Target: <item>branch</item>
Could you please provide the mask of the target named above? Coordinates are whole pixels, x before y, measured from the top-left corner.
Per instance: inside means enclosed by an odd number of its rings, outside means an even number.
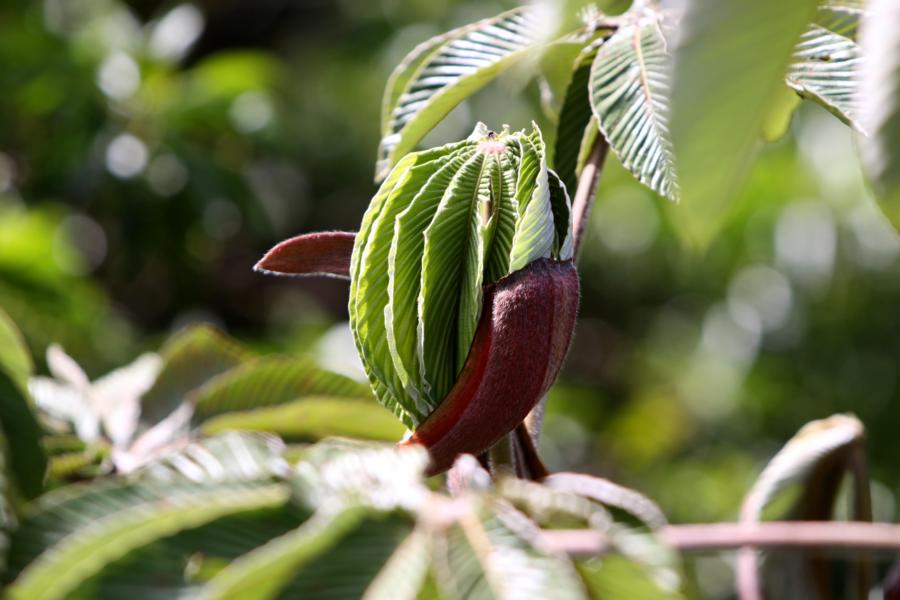
[[[583,238],[589,222],[590,212],[602,172],[603,165],[609,148],[608,144],[602,133],[598,132],[590,154],[583,168],[578,180],[578,185],[572,203],[572,211],[574,254],[576,261],[578,257]]]
[[[812,521],[783,521],[760,523],[728,523],[671,525],[660,528],[657,533],[661,542],[680,551],[687,552],[729,550],[747,546],[762,548],[841,548],[865,550],[888,550],[900,552],[900,525],[887,523]],[[537,543],[543,550],[560,552],[575,556],[594,556],[612,550],[611,540],[602,532],[595,530],[545,530],[540,533]]]

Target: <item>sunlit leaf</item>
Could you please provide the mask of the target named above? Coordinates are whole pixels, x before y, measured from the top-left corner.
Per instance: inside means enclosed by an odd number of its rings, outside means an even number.
[[[99,483],[68,486],[41,497],[14,536],[10,562],[13,574],[19,574],[9,591],[10,598],[64,598],[83,582],[99,573],[109,563],[136,549],[183,530],[200,526],[228,515],[283,505],[289,494],[288,487],[274,478],[271,462],[278,459],[277,448],[258,445],[259,437],[230,435],[190,447],[130,479],[116,478]]]
[[[368,386],[322,368],[312,359],[307,357],[266,357],[245,363],[211,380],[191,394],[194,410],[193,423],[200,423],[207,419],[230,412],[248,410],[285,404],[309,396],[328,396],[361,399],[371,398]]]
[[[540,25],[528,8],[521,8],[461,28],[441,39],[441,43],[427,42],[417,48],[396,70],[386,91],[383,109],[382,136],[376,173],[376,179],[383,179],[399,158],[405,154],[455,106],[526,55],[528,50],[540,39]]]
[[[232,563],[220,572],[198,596],[204,600],[254,598],[262,600],[275,597],[280,593],[299,569],[336,547],[347,534],[359,527],[365,516],[364,509],[355,508],[335,511],[323,511],[313,516],[299,527],[250,552]]]
[[[36,550],[52,547],[28,564],[8,591],[9,598],[63,598],[83,581],[99,572],[107,562],[114,560],[131,550],[187,528],[196,527],[230,514],[283,504],[288,494],[284,485],[267,482],[231,482],[224,484],[174,484],[160,485],[122,484],[96,487],[88,492],[62,499],[59,495],[49,497],[15,535],[13,548],[22,554],[33,555]]]
[[[593,111],[602,132],[624,166],[644,184],[667,198],[678,200],[679,194],[669,129],[669,97],[670,88],[666,44],[659,16],[649,15],[621,28],[599,47],[590,75],[590,98]]]
[[[813,20],[815,24],[837,34],[850,38],[856,38],[860,21],[865,11],[865,0],[825,0],[820,3]]]
[[[155,600],[179,597],[190,597],[200,593],[203,586],[229,564],[243,555],[296,528],[308,517],[308,513],[288,503],[281,506],[247,511],[225,516],[195,528],[187,529],[132,551],[109,563],[97,575],[86,580],[67,597],[79,600],[92,600],[98,598],[145,598]]]
[[[446,597],[470,600],[481,598],[531,598],[580,599],[585,597],[585,590],[572,564],[566,557],[539,551],[531,541],[537,530],[533,522],[517,511],[498,507],[498,511],[481,515],[474,511],[461,517],[459,522],[434,540],[434,569],[441,591]]]
[[[795,51],[786,79],[788,85],[803,97],[817,102],[845,122],[857,129],[861,128],[857,121],[859,113],[857,83],[861,66],[863,62],[859,46],[851,39],[831,32],[826,29],[814,25],[804,33]]]
[[[606,600],[630,600],[636,598],[646,598],[674,600],[685,597],[678,592],[656,584],[643,566],[620,555],[611,555],[598,559],[579,561],[576,567],[591,595]]]
[[[342,436],[369,440],[398,441],[407,430],[392,414],[373,400],[361,400],[323,396],[311,396],[300,400],[291,401],[281,405],[223,414],[204,421],[200,429],[207,435],[230,430],[273,432],[288,441],[301,441],[316,440],[332,436]]]
[[[869,13],[864,17],[860,35],[863,52],[866,57],[860,84],[860,121],[868,136],[859,140],[864,164],[879,198],[882,209],[891,220],[896,228],[900,229],[900,29],[897,25],[900,20],[900,5],[890,0],[873,0],[868,5]]]
[[[430,541],[428,533],[422,530],[416,529],[399,545],[366,589],[363,600],[416,600],[425,582],[430,564]]]
[[[420,507],[427,497],[427,489],[424,484],[424,473],[428,460],[427,450],[419,446],[395,447],[347,440],[343,441],[327,441],[316,445],[297,465],[294,483],[299,500],[310,508],[325,506],[334,507],[344,505],[364,505],[380,510],[393,510],[399,508],[414,510]]]
[[[683,202],[671,213],[685,238],[696,245],[705,246],[717,232],[752,158],[771,99],[784,78],[794,48],[813,15],[817,3],[813,0],[799,0],[794,2],[725,0],[713,3],[690,0],[679,24],[677,37],[669,46],[673,54],[672,95],[670,128]]]
[[[636,517],[643,523],[653,529],[661,527],[667,524],[667,519],[658,505],[651,499],[636,491],[602,478],[576,473],[554,473],[545,479],[545,485],[552,489],[568,491],[595,500],[608,507],[622,510]]]

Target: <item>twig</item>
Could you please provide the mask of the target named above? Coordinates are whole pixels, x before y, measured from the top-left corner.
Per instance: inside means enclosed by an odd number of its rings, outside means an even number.
[[[609,147],[603,134],[598,131],[593,147],[578,179],[578,185],[572,203],[572,211],[574,254],[576,262],[588,224],[590,212],[602,172],[603,166]]]
[[[839,548],[863,550],[876,550],[900,552],[900,525],[887,523],[814,521],[780,521],[760,523],[729,523],[669,525],[658,530],[657,535],[662,543],[682,552],[698,552],[735,549],[746,546],[761,548]],[[541,532],[538,542],[542,548],[578,556],[591,556],[608,552],[612,547],[611,541],[603,532],[595,530],[546,530]]]

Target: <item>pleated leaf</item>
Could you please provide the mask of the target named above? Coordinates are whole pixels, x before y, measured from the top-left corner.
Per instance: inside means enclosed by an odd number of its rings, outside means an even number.
[[[86,580],[67,597],[74,600],[92,600],[98,598],[128,598],[132,600],[168,600],[174,598],[192,598],[199,594],[206,583],[239,557],[300,526],[309,515],[304,511],[287,503],[281,506],[246,511],[225,516],[195,528],[183,530],[173,536],[161,539],[128,553],[104,567],[97,575]]]
[[[364,400],[325,396],[309,396],[302,399],[268,407],[227,413],[205,420],[199,428],[204,435],[211,435],[226,431],[254,431],[275,433],[288,442],[317,440],[332,436],[340,436],[366,440],[397,441],[404,435],[405,428],[391,413],[372,399]]]
[[[820,4],[814,18],[814,23],[834,33],[848,38],[855,39],[858,33],[859,25],[865,10],[865,0],[826,0]]]
[[[427,489],[424,484],[424,471],[429,459],[426,451],[421,446],[409,446],[397,447],[350,441],[334,441],[317,444],[297,466],[294,484],[298,500],[309,508],[361,505],[383,510],[402,508],[413,510],[418,509],[427,497]]]
[[[430,564],[431,541],[427,532],[417,528],[399,545],[366,589],[363,600],[415,600],[420,597],[420,592],[425,584]]]
[[[63,598],[85,580],[99,572],[107,562],[117,559],[125,553],[186,528],[195,527],[229,514],[283,504],[287,497],[285,485],[266,482],[230,482],[226,484],[175,484],[161,485],[121,484],[114,486],[98,486],[88,492],[53,505],[54,496],[15,536],[13,549],[24,545],[24,553],[33,554],[34,549],[42,546],[49,549],[28,565],[8,591],[9,598]]]
[[[540,26],[533,12],[522,7],[462,28],[418,47],[397,67],[386,91],[383,109],[382,133],[375,179],[383,179],[400,157],[404,155],[454,107],[525,56],[541,37]]]
[[[350,314],[351,329],[357,344],[362,362],[373,385],[373,391],[382,403],[400,417],[407,426],[413,426],[425,416],[414,402],[407,402],[403,381],[393,363],[388,345],[385,321],[385,310],[389,303],[389,256],[394,234],[395,220],[405,209],[428,180],[443,164],[454,157],[454,151],[464,151],[469,144],[462,143],[433,151],[411,155],[411,160],[402,162],[389,177],[369,206],[356,240],[351,265]],[[354,261],[359,265],[354,271]]]
[[[356,239],[351,266],[350,326],[377,399],[412,429],[431,413],[451,389],[468,354],[480,316],[483,284],[494,282],[540,258],[571,258],[570,202],[563,184],[547,167],[545,144],[535,125],[531,133],[490,132],[480,123],[468,140],[425,152],[410,154],[392,172],[371,203]]]
[[[859,46],[853,39],[832,32],[822,27],[813,25],[805,32],[796,48],[793,60],[786,77],[787,84],[802,97],[816,102],[834,114],[840,119],[857,130],[861,129],[858,120],[859,114],[857,86],[863,59]]]
[[[234,367],[249,358],[249,353],[238,345],[211,327],[201,325],[187,328],[174,336],[162,349],[163,366],[154,384],[141,400],[141,423],[149,426],[157,423],[177,409],[191,392],[212,378]]]
[[[593,116],[589,92],[591,68],[597,52],[597,43],[584,49],[576,58],[571,68],[572,72],[559,115],[553,161],[554,169],[568,190],[573,193],[577,186],[577,177],[579,170],[579,152]]]
[[[862,443],[864,432],[862,424],[854,417],[846,415],[836,415],[829,418],[811,422],[802,428],[776,455],[765,468],[745,498],[742,508],[742,518],[748,520],[760,520],[766,506],[792,485],[803,482],[819,468],[836,468],[841,472],[845,467],[844,457],[857,445]],[[830,507],[837,489],[833,489],[822,502]],[[807,492],[818,496],[823,490],[811,490]],[[821,515],[806,515],[807,518],[828,518]]]
[[[14,536],[10,559],[10,576],[19,575],[8,591],[10,598],[64,598],[82,583],[101,572],[105,565],[141,547],[184,530],[200,526],[231,514],[283,505],[289,496],[289,487],[275,478],[275,473],[287,470],[280,457],[281,445],[261,436],[244,436],[233,434],[190,446],[130,478],[116,478],[90,484],[68,486],[40,497]]]
[[[900,230],[900,29],[897,25],[900,20],[900,5],[889,0],[873,0],[869,5],[869,11],[863,20],[859,39],[867,60],[861,76],[860,91],[860,122],[869,136],[860,140],[863,162],[883,210],[896,228]]]
[[[475,511],[461,518],[459,523],[434,540],[434,569],[441,591],[445,597],[469,600],[500,598],[527,598],[582,599],[586,597],[586,592],[574,567],[567,557],[542,552],[535,548],[531,539],[538,529],[526,516],[512,509],[499,507],[499,512],[490,511],[480,517]]]
[[[242,364],[211,380],[190,395],[194,406],[193,423],[199,423],[216,416],[237,411],[243,411],[285,404],[308,396],[365,399],[371,397],[368,387],[344,376],[321,368],[313,359],[306,357],[266,357]]]
[[[205,599],[240,599],[250,597],[262,600],[277,597],[319,599],[359,598],[411,529],[409,520],[399,516],[369,516],[368,511],[358,508],[349,508],[338,511],[321,511],[297,529],[275,539],[234,562],[216,576],[199,597]]]
[[[590,98],[592,108],[600,129],[624,166],[640,181],[658,193],[672,200],[677,200],[679,194],[669,130],[669,78],[666,45],[659,22],[651,17],[623,27],[599,48],[590,73]]]

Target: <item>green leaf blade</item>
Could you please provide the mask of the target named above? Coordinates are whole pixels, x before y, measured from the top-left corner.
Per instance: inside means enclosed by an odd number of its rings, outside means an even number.
[[[624,166],[640,181],[658,193],[676,201],[679,195],[669,128],[669,77],[665,42],[660,23],[654,19],[644,19],[634,24],[627,25],[618,31],[598,49],[590,74],[590,95],[591,105],[601,131]],[[567,163],[565,176],[569,177],[571,165]]]
[[[718,231],[730,207],[730,202],[751,161],[770,102],[784,78],[795,46],[813,16],[817,2],[813,0],[786,2],[771,0],[748,2],[725,0],[713,3],[690,0],[679,26],[679,34],[674,43],[670,127],[680,187],[684,201],[672,214],[686,240],[700,247],[707,245]]]
[[[454,107],[525,56],[541,37],[539,25],[529,9],[521,7],[459,30],[459,35],[451,37],[423,60],[412,58],[409,63],[420,62],[414,75],[408,75],[408,65],[402,65],[388,92],[389,101],[393,101],[388,118],[384,119],[376,175],[377,180],[383,178],[400,157],[406,153]],[[407,82],[403,92],[399,95],[396,90],[401,81]]]
[[[831,32],[824,28],[814,25],[805,32],[796,48],[793,60],[786,77],[787,84],[801,96],[818,103],[854,129],[861,130],[858,120],[859,113],[857,83],[863,58],[859,46],[851,39]]]

